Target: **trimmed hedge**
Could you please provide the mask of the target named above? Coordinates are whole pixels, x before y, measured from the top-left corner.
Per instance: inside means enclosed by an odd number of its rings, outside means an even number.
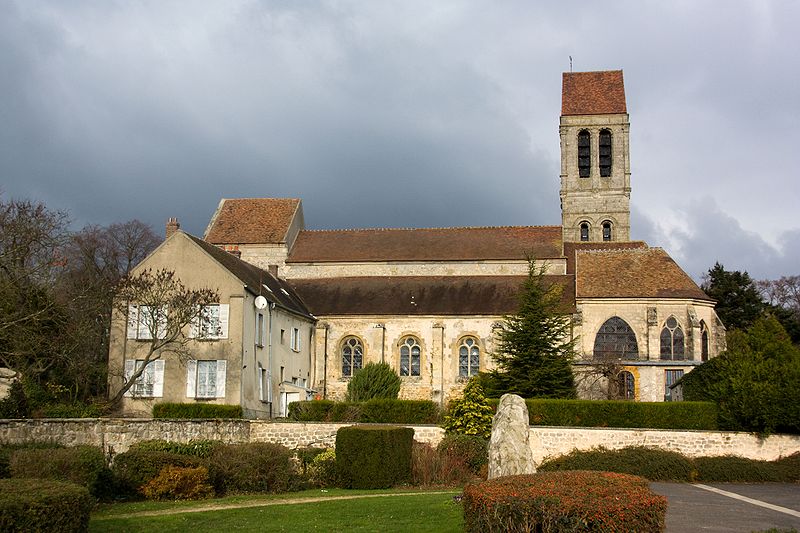
[[[299,489],[299,479],[292,464],[292,452],[282,445],[271,443],[247,443],[217,446],[208,460],[209,476],[211,482],[218,494],[235,493],[278,493]]]
[[[374,399],[364,402],[337,402],[329,400],[317,400],[294,402],[289,405],[288,419],[297,421],[384,423],[409,424],[436,424],[440,419],[440,412],[436,403],[425,400]]]
[[[567,455],[544,462],[538,467],[538,471],[605,471],[639,476],[652,481],[692,481],[695,475],[692,461],[680,453],[644,447],[628,447],[617,450],[609,450],[601,447],[596,449],[585,451],[574,451]]]
[[[587,400],[526,399],[531,425],[554,426],[636,428],[718,430],[716,405],[711,402],[647,402]],[[496,412],[499,400],[491,399],[491,405]]]
[[[411,466],[412,448],[414,430],[410,428],[391,426],[353,426],[340,428],[337,432],[335,448],[336,452],[336,468],[339,481],[343,488],[371,489],[376,488],[387,488],[410,481],[412,472]]]
[[[203,466],[202,458],[163,451],[152,451],[132,448],[128,451],[117,455],[114,459],[112,471],[119,495],[133,496],[137,495],[140,489],[159,474],[163,468],[168,466],[185,467],[194,467]]]
[[[176,454],[193,456],[203,458],[210,457],[216,447],[224,445],[221,441],[207,440],[191,440],[187,443],[183,443],[163,440],[147,440],[135,443],[129,448],[142,451],[154,451],[167,452]]]
[[[158,403],[153,406],[153,418],[164,419],[198,419],[217,418],[240,419],[244,416],[240,405],[228,405],[197,403]]]
[[[587,531],[617,532],[640,531],[656,532],[664,531],[667,502],[665,497],[653,494],[646,479],[634,476],[605,472],[576,471],[572,472],[553,472],[528,475],[502,477],[465,486],[463,497],[465,530],[469,532],[494,533],[537,531],[541,533]]]
[[[6,478],[11,477],[9,466],[11,455],[19,450],[26,449],[51,449],[64,448],[64,446],[59,444],[46,442],[29,442],[31,443],[17,444],[4,444],[0,445],[0,478]]]
[[[82,445],[69,448],[43,449],[23,449],[15,451],[10,458],[9,468],[12,478],[34,478],[64,481],[84,486],[97,498],[106,498],[110,496],[112,488],[111,473],[106,464],[104,453],[101,448]]]
[[[2,479],[0,483],[0,531],[7,532],[80,532],[87,531],[93,501],[87,489],[81,486],[70,483],[50,480],[28,479]]]

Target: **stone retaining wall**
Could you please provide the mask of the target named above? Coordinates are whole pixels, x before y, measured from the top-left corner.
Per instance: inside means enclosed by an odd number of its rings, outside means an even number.
[[[147,419],[37,419],[33,420],[0,420],[0,443],[19,443],[31,441],[48,441],[68,445],[87,444],[101,446],[109,453],[123,453],[134,443],[142,440],[157,439],[185,442],[194,439],[213,439],[229,443],[248,442],[276,442],[291,448],[304,446],[333,447],[337,429],[349,424],[275,422],[259,420],[184,420],[180,421]],[[630,446],[648,446],[680,452],[690,457],[701,456],[735,455],[755,459],[770,460],[800,452],[800,435],[774,435],[762,440],[749,433],[697,431],[677,431],[637,429],[588,428],[531,426],[530,437],[534,460],[539,464],[544,458],[563,455],[575,449],[584,450],[599,446],[614,449]],[[415,440],[436,446],[445,433],[437,426],[411,426],[415,431]]]

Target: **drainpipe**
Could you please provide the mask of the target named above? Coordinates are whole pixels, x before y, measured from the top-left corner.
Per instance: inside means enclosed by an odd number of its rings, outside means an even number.
[[[381,323],[376,323],[378,324],[375,324],[374,328],[380,328],[382,331],[381,358],[381,363],[385,363],[385,333],[386,329],[385,324]]]
[[[328,332],[329,328],[328,324],[324,324],[324,341],[323,380],[323,399],[327,399],[327,374],[328,352]]]
[[[268,368],[267,372],[268,378],[267,382],[268,384],[268,388],[269,418],[273,419],[273,394],[272,371],[273,366],[272,361],[272,340],[273,318],[272,313],[275,307],[275,302],[270,302],[267,307],[268,313],[268,319],[269,323],[268,328]]]

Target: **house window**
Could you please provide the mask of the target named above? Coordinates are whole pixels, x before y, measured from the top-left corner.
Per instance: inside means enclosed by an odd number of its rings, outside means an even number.
[[[166,307],[162,306],[158,307],[152,306],[130,304],[128,308],[127,338],[139,340],[152,340],[154,331],[155,331],[159,339],[166,337],[167,319]]]
[[[299,328],[295,328],[291,328],[290,345],[291,349],[296,352],[299,352],[301,347],[300,340],[300,332]]]
[[[667,320],[661,332],[660,339],[660,354],[662,360],[684,360],[684,334],[678,322],[674,317],[667,318]]]
[[[581,130],[578,135],[578,163],[579,177],[584,178],[590,176],[591,155],[590,138],[590,133],[586,130]]]
[[[610,177],[612,168],[612,136],[610,130],[604,129],[599,132],[599,168],[601,177]]]
[[[635,334],[626,321],[616,316],[607,320],[600,328],[596,336],[594,345],[593,354],[594,359],[599,360],[634,359],[638,359],[638,346]]]
[[[612,225],[610,221],[604,221],[602,225],[602,235],[603,241],[612,241]]]
[[[633,374],[628,371],[623,371],[618,374],[617,380],[618,394],[618,399],[633,400],[635,397],[635,380]]]
[[[665,370],[665,401],[672,401],[672,391],[671,386],[673,385],[682,378],[684,374],[684,370]]]
[[[261,348],[264,344],[264,315],[258,312],[257,317],[256,343]]]
[[[709,355],[709,334],[708,329],[705,322],[701,321],[700,327],[701,331],[701,361],[708,361]]]
[[[421,358],[421,348],[416,338],[412,337],[407,337],[401,342],[400,351],[400,376],[420,376]]]
[[[582,222],[580,225],[580,240],[584,242],[589,241],[589,233],[590,227],[588,223],[589,222]]]
[[[478,374],[480,367],[480,349],[477,339],[470,337],[466,337],[462,339],[459,348],[459,377],[470,377]]]
[[[192,398],[225,398],[226,370],[227,365],[225,360],[192,360],[187,363],[187,387],[186,396]]]
[[[229,304],[212,304],[203,306],[198,316],[192,324],[190,336],[195,338],[212,340],[227,338],[228,334]]]
[[[280,342],[282,345],[285,344],[285,331],[286,330],[282,329],[280,331]]]
[[[358,370],[362,368],[363,360],[363,347],[360,340],[355,337],[347,337],[342,344],[342,377],[351,377]]]
[[[145,367],[145,360],[125,360],[124,374],[125,382],[129,382],[134,373],[144,366],[144,370],[125,394],[126,397],[163,397],[164,360],[160,360],[150,361]]]

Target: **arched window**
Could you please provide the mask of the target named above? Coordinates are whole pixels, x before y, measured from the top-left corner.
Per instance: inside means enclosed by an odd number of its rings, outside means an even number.
[[[708,329],[704,321],[701,321],[700,325],[701,335],[701,361],[708,361],[709,355],[709,334]]]
[[[400,346],[400,376],[420,376],[421,358],[421,349],[418,340],[410,336],[403,339]]]
[[[666,322],[661,332],[660,339],[660,352],[662,360],[684,360],[685,356],[684,343],[684,334],[677,320],[673,317],[669,317]]]
[[[479,372],[480,366],[480,349],[477,339],[470,337],[466,337],[461,340],[459,348],[459,377],[470,377],[475,375]]]
[[[638,359],[638,346],[635,333],[625,321],[619,317],[615,316],[607,320],[600,328],[595,339],[593,354],[594,358],[600,360],[633,359]]]
[[[628,371],[623,371],[618,374],[617,378],[618,382],[617,386],[618,396],[619,399],[631,400],[635,399],[635,380],[633,374]]]
[[[599,168],[601,177],[611,177],[612,161],[612,136],[610,130],[604,129],[599,132]]]
[[[612,241],[612,223],[609,221],[604,221],[602,224],[602,235],[603,241]]]
[[[579,175],[581,178],[590,176],[591,155],[590,134],[587,130],[581,130],[578,134],[578,163]]]
[[[589,233],[590,227],[588,222],[582,222],[580,225],[580,240],[586,242],[584,241],[589,241]]]
[[[342,377],[352,377],[356,371],[362,368],[363,362],[363,347],[360,339],[353,337],[346,337],[342,343]]]

